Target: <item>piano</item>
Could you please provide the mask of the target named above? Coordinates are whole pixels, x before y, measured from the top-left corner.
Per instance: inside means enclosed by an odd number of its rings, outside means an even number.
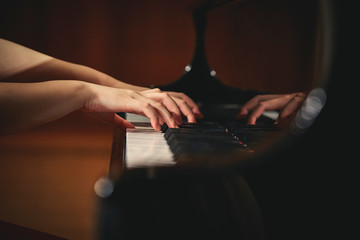
[[[321,169],[330,163],[323,160],[328,147],[337,144],[324,134],[329,132],[329,125],[334,126],[321,119],[317,121],[319,111],[306,130],[292,125],[285,129],[278,129],[273,123],[277,116],[278,112],[266,112],[256,126],[249,126],[243,121],[233,119],[240,106],[254,95],[263,92],[247,91],[227,86],[217,79],[216,74],[208,65],[205,52],[204,43],[207,13],[213,9],[235,2],[245,4],[253,1],[224,1],[208,0],[193,11],[194,23],[197,35],[195,52],[192,62],[186,66],[184,75],[175,82],[167,86],[159,86],[162,90],[183,91],[200,104],[205,118],[195,123],[185,123],[175,130],[164,126],[160,133],[152,130],[147,120],[136,115],[120,113],[124,117],[135,124],[135,129],[115,130],[111,156],[109,176],[98,181],[96,185],[97,192],[100,197],[99,230],[99,239],[142,239],[149,236],[158,239],[304,239],[321,236],[331,236],[339,225],[333,225],[323,219],[330,214],[325,211],[324,197],[334,197],[322,187],[323,179],[330,182],[333,177],[323,173]],[[321,102],[321,95],[325,94],[328,66],[331,57],[330,50],[342,48],[332,42],[333,1],[319,1],[320,16],[323,26],[323,54],[330,58],[321,60],[322,67],[317,88],[308,95]],[[334,113],[334,108],[325,107],[324,112],[319,115],[331,119]],[[296,118],[306,117],[305,109],[301,108]],[[221,98],[214,99],[214,93]],[[338,149],[334,148],[334,152],[338,153]]]
[[[125,148],[124,157],[125,167],[129,169],[142,167],[167,166],[190,164],[197,162],[202,158],[206,158],[205,162],[215,158],[215,160],[220,156],[231,151],[239,151],[245,153],[252,153],[265,138],[269,138],[278,132],[277,126],[272,124],[277,118],[279,112],[273,111],[266,111],[256,126],[246,125],[244,121],[228,120],[224,122],[207,120],[200,120],[196,123],[184,123],[177,129],[169,128],[164,124],[161,132],[156,131],[152,128],[148,118],[134,114],[126,113],[126,119],[132,123],[136,128],[126,130],[125,139]],[[268,121],[268,123],[260,125],[261,123]]]

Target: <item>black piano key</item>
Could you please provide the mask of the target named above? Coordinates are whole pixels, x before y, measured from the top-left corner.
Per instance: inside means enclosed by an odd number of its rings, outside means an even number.
[[[195,123],[184,122],[177,128],[169,128],[166,123],[162,125],[161,131],[164,133],[164,137],[174,155],[175,161],[179,159],[189,159],[192,157],[204,154],[210,156],[236,150],[243,150],[247,151],[255,149],[258,144],[265,138],[269,136],[278,129],[276,125],[272,124],[266,124],[246,125],[244,121],[234,120],[227,120],[222,122],[205,120],[206,121],[201,120]]]
[[[183,135],[203,135],[205,134],[211,136],[220,135],[225,133],[225,130],[223,129],[192,129],[174,128],[169,128],[165,133],[164,137],[165,137],[166,141],[172,135],[178,136]]]

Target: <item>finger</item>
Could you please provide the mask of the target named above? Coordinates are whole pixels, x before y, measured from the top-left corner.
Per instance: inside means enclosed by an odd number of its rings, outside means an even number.
[[[141,103],[143,104],[142,110],[145,115],[145,116],[149,118],[152,126],[155,130],[160,131],[161,129],[161,127],[158,113],[157,112],[152,106],[150,103],[146,103],[145,102]]]
[[[181,113],[181,109],[180,111],[179,107],[172,97],[167,93],[165,92],[158,92],[154,93],[150,92],[145,93],[143,92],[140,94],[142,94],[151,99],[164,104],[167,109],[171,112],[174,119],[177,124],[181,124],[182,122]]]
[[[157,121],[159,125],[161,120],[161,119],[166,122],[169,127],[172,128],[176,128],[178,127],[174,119],[171,114],[168,110],[162,103],[151,100],[152,99],[145,98],[145,100],[152,108],[156,113],[157,117],[158,115]]]
[[[114,113],[112,118],[111,119],[108,123],[113,126],[115,127],[122,128],[135,128],[135,126],[128,121],[122,118],[118,115]]]
[[[159,93],[162,91],[158,88],[154,88],[152,89],[148,89],[140,92],[143,93]]]
[[[187,107],[191,110],[191,114],[185,115],[183,111],[183,113],[185,116],[189,116],[193,115],[195,116],[195,120],[196,122],[196,118],[203,118],[203,115],[200,110],[197,104],[189,97],[185,94],[183,93],[173,92],[169,92],[170,96],[180,99],[184,101],[185,101]],[[179,105],[180,109],[182,108]],[[191,119],[193,118],[192,116]]]
[[[92,112],[88,112],[85,114],[90,115],[90,116],[100,120],[116,128],[124,129],[125,128],[134,128],[134,125],[122,118],[118,115],[114,113],[110,113]]]
[[[293,98],[288,102],[280,113],[279,118],[286,117],[296,111],[300,108],[305,99],[305,97],[296,96]]]
[[[289,94],[287,95],[278,95],[278,97],[273,98],[269,100],[263,101],[259,103],[250,115],[248,122],[250,124],[255,124],[257,118],[259,118],[264,111],[271,110],[283,110],[283,109],[288,103],[296,94]]]
[[[88,102],[84,108],[84,111],[113,113],[116,112],[130,112],[140,114],[145,116],[149,118],[152,125],[154,129],[158,130],[162,129],[159,123],[159,115],[157,112],[147,100],[150,100],[145,97],[141,96],[138,92],[130,90],[118,89],[109,87],[101,86],[96,86],[96,91],[102,94],[95,95],[95,98]],[[115,124],[119,123],[120,120],[116,117],[118,119],[105,119],[109,122]],[[106,116],[109,117],[109,115]]]
[[[185,100],[186,104],[190,107],[192,111],[195,115],[196,117],[201,119],[202,117],[203,119],[203,115],[200,110],[198,106],[191,98],[184,94],[183,93],[183,98],[181,99]]]
[[[150,103],[136,99],[135,95],[131,102],[130,100],[127,103],[126,112],[130,112],[138,114],[145,116],[150,119],[150,122],[152,126],[155,130],[160,130],[161,128],[159,121],[160,116]]]
[[[248,118],[248,123],[249,125],[253,125],[257,122],[256,121],[262,114],[265,110],[265,105],[262,103],[261,103],[257,105],[257,107],[253,110]]]
[[[236,116],[236,118],[240,119],[245,117],[258,106],[260,102],[266,101],[280,97],[282,95],[274,94],[269,94],[265,95],[258,95],[254,97],[244,104],[241,108],[239,112]]]
[[[249,109],[247,110],[252,110],[256,107],[257,107],[260,102],[267,101],[281,97],[283,95],[275,94],[270,94],[266,95],[258,95],[253,98],[246,103],[243,107],[244,108]]]
[[[297,111],[301,106],[306,98],[306,95],[297,95],[294,97],[288,102],[280,113],[277,121],[279,125],[283,126],[288,124],[290,120],[294,117]]]
[[[180,109],[183,114],[187,119],[189,123],[196,123],[196,117],[192,110],[191,109],[188,105],[186,101],[182,99],[174,98],[174,99],[177,103]]]
[[[165,106],[165,105],[159,102],[157,102],[153,101],[151,104],[160,115],[162,118],[167,124],[170,128],[176,128],[178,127],[175,120],[172,116],[171,114]]]
[[[248,115],[249,111],[247,108],[243,107],[242,107],[239,112],[236,116],[237,119],[241,119],[246,117]]]
[[[175,128],[178,126],[177,125],[174,119],[168,110],[162,103],[158,102],[157,102],[138,93],[133,95],[134,98],[144,103],[150,104],[149,105],[153,108],[150,111],[149,106],[145,106],[148,112],[146,113],[150,114],[154,114],[153,113],[152,111],[153,109],[154,110],[157,116],[157,117],[156,121],[154,118],[154,120],[158,125],[159,123],[159,117],[164,119],[164,120],[170,128]],[[157,125],[155,129],[158,129]]]

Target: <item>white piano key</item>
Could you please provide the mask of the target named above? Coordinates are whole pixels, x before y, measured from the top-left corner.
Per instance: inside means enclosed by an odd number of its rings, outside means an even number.
[[[277,111],[264,111],[262,115],[269,118],[273,120],[277,120],[279,116],[279,112]]]
[[[150,123],[150,122],[149,118],[145,117],[141,115],[130,113],[125,113],[126,118],[129,122],[134,123]]]
[[[128,168],[144,167],[155,166],[175,165],[173,154],[170,149],[164,137],[164,133],[153,130],[151,127],[146,128],[142,127],[134,129],[127,129],[126,136],[125,158],[126,164]]]

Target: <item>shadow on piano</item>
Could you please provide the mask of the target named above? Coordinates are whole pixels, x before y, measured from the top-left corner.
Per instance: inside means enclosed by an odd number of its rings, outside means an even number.
[[[348,239],[355,234],[360,212],[353,208],[359,204],[351,190],[356,189],[358,181],[343,181],[349,178],[347,173],[342,175],[337,159],[352,159],[356,145],[338,140],[348,137],[348,132],[338,127],[338,109],[335,104],[346,104],[350,94],[340,94],[349,85],[350,71],[344,71],[347,67],[347,54],[353,43],[346,37],[352,30],[348,13],[351,9],[338,1],[319,1],[319,18],[321,22],[321,46],[317,87],[310,93],[305,105],[301,108],[292,124],[286,129],[271,137],[266,144],[257,145],[254,152],[244,150],[244,146],[228,151],[209,151],[205,154],[190,151],[202,145],[202,141],[190,138],[194,147],[185,145],[190,142],[178,130],[179,142],[193,154],[186,157],[186,164],[176,163],[170,166],[153,166],[128,168],[126,160],[129,140],[127,136],[136,136],[136,131],[116,131],[114,135],[109,177],[101,180],[98,185],[98,195],[102,197],[100,204],[99,225],[100,239],[138,239],[148,237],[168,239],[324,239],[335,236],[341,239]],[[187,66],[185,74],[173,85],[160,87],[165,90],[183,91],[199,102],[211,113],[220,107],[216,103],[239,103],[252,96],[255,92],[245,92],[240,89],[231,89],[218,81],[206,61],[203,43],[207,12],[219,3],[228,1],[207,1],[194,11],[194,20],[197,33],[196,51],[192,63]],[[245,126],[240,124],[234,129],[228,131],[231,124],[214,113],[210,118],[199,122],[199,126],[189,126],[198,134],[217,135],[211,126],[209,132],[197,129],[207,124],[220,124],[221,133],[233,135],[231,131],[239,131],[240,137]],[[311,107],[320,106],[312,115],[307,114],[306,103]],[[212,95],[221,93],[222,97],[220,102],[216,102]],[[146,126],[142,123],[137,126],[146,130]],[[211,139],[208,146],[214,147]],[[230,112],[234,113],[234,108],[230,108]],[[232,144],[230,139],[227,148]],[[333,32],[335,24],[337,32]],[[199,85],[192,83],[200,81]],[[137,153],[142,154],[141,148]]]

